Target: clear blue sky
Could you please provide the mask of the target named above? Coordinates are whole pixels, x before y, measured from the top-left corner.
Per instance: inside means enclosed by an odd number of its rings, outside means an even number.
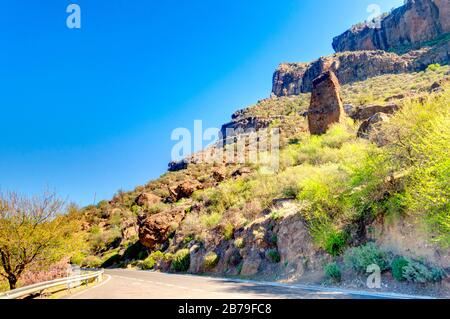
[[[36,194],[48,188],[81,205],[92,203],[95,192],[97,200],[110,198],[119,189],[129,190],[159,176],[165,171],[174,142],[170,140],[171,131],[177,127],[192,128],[194,119],[202,119],[206,127],[218,127],[229,120],[230,114],[270,95],[272,73],[280,62],[307,61],[332,53],[331,42],[333,37],[344,31],[351,25],[367,18],[366,6],[375,2],[385,11],[402,4],[403,0],[253,0],[191,0],[187,1],[119,0],[57,0],[5,0],[0,2],[0,108],[1,112],[0,139],[0,189],[17,191],[26,194]],[[66,27],[66,6],[71,3],[79,4],[82,11],[82,30],[71,30]]]

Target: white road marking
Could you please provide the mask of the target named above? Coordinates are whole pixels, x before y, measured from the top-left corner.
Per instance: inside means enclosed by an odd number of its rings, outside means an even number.
[[[112,278],[112,276],[104,274],[108,277],[107,279],[103,281],[99,284],[91,288],[88,288],[83,290],[68,297],[73,298],[83,294],[84,293],[88,291],[91,291],[104,285],[109,282]]]

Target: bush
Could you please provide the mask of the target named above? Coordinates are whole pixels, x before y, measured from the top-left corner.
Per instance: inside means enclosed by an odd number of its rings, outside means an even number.
[[[204,258],[204,265],[206,269],[210,270],[214,268],[217,264],[219,261],[219,256],[214,252],[210,252],[206,254]]]
[[[189,249],[182,249],[178,251],[177,251],[173,257],[172,263],[171,265],[173,269],[174,270],[178,272],[185,272],[189,269],[190,263],[190,254]]]
[[[81,264],[81,267],[90,268],[100,268],[100,267],[102,264],[102,259],[96,256],[86,256],[88,257],[84,258]]]
[[[441,67],[441,65],[437,63],[433,64],[428,65],[427,69],[426,70],[426,71],[433,72],[438,71]]]
[[[340,266],[336,263],[334,262],[335,263],[330,263],[325,266],[324,268],[324,272],[327,278],[331,280],[336,282],[340,282],[341,280],[342,273],[341,272]]]
[[[70,262],[71,264],[81,266],[81,265],[83,261],[86,257],[85,255],[80,252],[77,252],[71,257]]]
[[[279,263],[281,259],[279,252],[275,249],[270,249],[267,251],[267,255],[270,260],[271,261],[275,263]]]
[[[231,240],[233,238],[234,234],[234,227],[231,223],[227,223],[224,228],[224,239],[227,240]]]
[[[403,276],[407,281],[416,283],[439,282],[445,277],[445,273],[442,269],[434,267],[429,267],[422,262],[409,259],[407,259],[407,265],[403,267]]]
[[[239,249],[241,249],[245,247],[245,243],[243,238],[237,238],[234,242],[235,247]]]
[[[341,230],[336,229],[330,222],[320,221],[311,221],[310,231],[312,236],[317,244],[332,256],[337,256],[341,254],[347,244],[347,233]]]
[[[386,252],[382,251],[375,243],[368,243],[368,244],[361,246],[349,249],[345,252],[344,256],[345,264],[349,267],[360,273],[366,273],[367,267],[370,265],[375,264],[379,266],[382,272],[389,269],[388,257]]]
[[[149,270],[153,269],[156,263],[155,259],[151,256],[149,256],[143,261],[141,265],[141,269],[145,270]]]
[[[406,258],[399,256],[394,258],[391,264],[392,274],[395,280],[396,279],[398,281],[405,281],[406,279],[403,275],[404,268],[408,265],[408,261]]]

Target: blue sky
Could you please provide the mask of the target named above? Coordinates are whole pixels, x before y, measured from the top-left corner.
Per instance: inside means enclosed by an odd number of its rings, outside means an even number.
[[[308,61],[332,53],[331,42],[333,37],[343,32],[351,25],[367,18],[366,6],[376,2],[384,12],[402,4],[403,0],[254,0],[192,0],[188,1],[116,0],[39,0],[5,0],[0,3],[0,124],[0,190],[11,190],[26,194],[37,194],[48,188],[81,205],[91,204],[94,199],[109,199],[118,189],[129,190],[159,176],[165,171],[174,142],[170,140],[171,131],[178,127],[192,128],[194,119],[202,119],[204,127],[218,127],[229,120],[231,113],[270,95],[272,73],[280,62]],[[66,7],[73,2],[81,7],[82,28],[78,30],[66,28]]]

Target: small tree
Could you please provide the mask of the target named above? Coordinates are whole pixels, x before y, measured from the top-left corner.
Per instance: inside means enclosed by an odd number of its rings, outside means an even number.
[[[67,216],[61,215],[64,205],[63,201],[57,198],[55,194],[45,194],[40,197],[27,198],[21,197],[15,193],[9,193],[5,195],[0,193],[0,275],[8,280],[10,289],[16,289],[17,281],[26,269],[33,265],[44,267],[60,259],[68,252],[73,249],[73,236],[76,232],[78,224],[73,213]]]

